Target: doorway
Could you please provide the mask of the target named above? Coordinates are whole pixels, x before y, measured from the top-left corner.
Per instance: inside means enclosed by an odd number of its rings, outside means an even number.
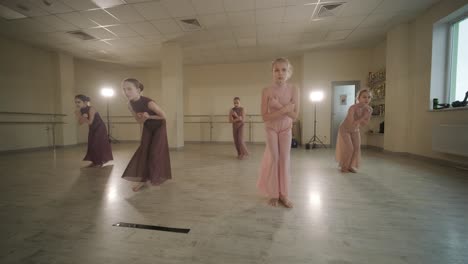
[[[355,103],[355,97],[357,92],[360,88],[360,81],[341,81],[339,82],[332,82],[332,103],[331,126],[331,147],[335,147],[337,138],[338,130],[341,123],[345,118],[347,114],[349,107]]]

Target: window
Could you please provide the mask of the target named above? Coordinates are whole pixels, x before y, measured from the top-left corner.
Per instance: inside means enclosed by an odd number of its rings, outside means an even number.
[[[468,90],[468,17],[466,16],[451,25],[451,45],[449,75],[449,94],[448,92],[450,103],[457,100],[461,101],[465,98],[465,94]]]

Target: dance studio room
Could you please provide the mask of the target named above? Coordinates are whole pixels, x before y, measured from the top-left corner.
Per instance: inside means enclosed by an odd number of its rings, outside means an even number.
[[[459,264],[468,262],[468,0],[0,0],[0,220],[0,263],[145,263],[248,264]]]

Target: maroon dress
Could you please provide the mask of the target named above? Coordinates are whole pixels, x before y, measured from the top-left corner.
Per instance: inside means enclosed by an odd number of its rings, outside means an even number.
[[[89,127],[88,140],[88,144],[87,153],[83,160],[90,161],[95,164],[101,165],[113,159],[112,151],[107,132],[106,126],[98,112],[96,112],[92,123]],[[88,106],[80,109],[81,115],[87,114],[89,120],[90,116],[89,111],[91,107]]]
[[[160,185],[165,181],[172,178],[168,143],[166,127],[166,120],[147,119],[144,124],[142,136],[140,145],[130,161],[122,176],[126,180],[138,182],[150,182],[154,185]],[[130,101],[130,105],[135,113],[141,113],[146,112],[150,115],[158,115],[148,108],[148,103],[154,100],[141,96],[140,99],[134,102]]]
[[[243,120],[239,122],[234,122],[232,123],[234,143],[237,151],[238,156],[248,155],[248,151],[244,141],[243,131],[244,133],[244,120]],[[234,112],[238,115],[236,116],[242,117],[243,115],[243,111],[244,111],[242,107],[233,107],[231,110],[231,116]]]

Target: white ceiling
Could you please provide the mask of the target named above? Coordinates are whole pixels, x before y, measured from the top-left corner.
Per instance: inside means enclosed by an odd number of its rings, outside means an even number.
[[[22,13],[26,18],[12,20],[0,19],[0,34],[51,49],[67,51],[77,57],[106,61],[135,66],[159,66],[161,45],[167,41],[176,41],[182,44],[185,64],[228,63],[271,59],[278,56],[295,56],[314,49],[330,47],[367,47],[383,40],[386,32],[390,27],[414,18],[439,0],[124,0],[0,0],[0,4]],[[345,2],[335,16],[321,19],[315,18],[321,4],[332,2]],[[180,19],[195,18],[202,24],[202,29],[197,31],[184,31]],[[96,40],[81,40],[66,33],[66,31],[81,30],[96,38]],[[27,8],[28,12],[18,8],[18,4]]]

